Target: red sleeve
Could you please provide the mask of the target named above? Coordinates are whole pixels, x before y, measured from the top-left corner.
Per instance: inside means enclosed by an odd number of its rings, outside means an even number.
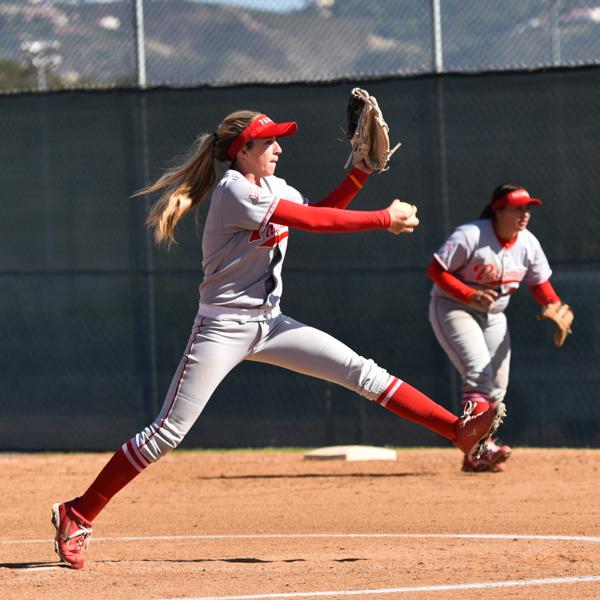
[[[390,212],[386,209],[375,211],[350,211],[334,208],[303,205],[287,200],[280,199],[271,218],[270,222],[298,229],[321,233],[347,232],[362,231],[376,229],[387,229],[391,221]]]
[[[445,270],[438,261],[434,257],[427,270],[427,274],[432,281],[453,297],[467,304],[471,299],[475,290],[461,281],[451,273]]]
[[[330,207],[343,209],[347,207],[362,187],[368,178],[369,174],[355,167],[347,173],[346,177],[341,184],[320,201],[313,205],[319,207]]]
[[[533,286],[529,286],[529,289],[537,302],[544,307],[547,304],[553,303],[560,302],[560,299],[553,288],[549,280],[548,280],[540,284]]]

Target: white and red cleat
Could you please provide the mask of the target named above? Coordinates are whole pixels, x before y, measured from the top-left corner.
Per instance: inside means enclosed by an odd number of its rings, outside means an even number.
[[[66,503],[57,503],[52,506],[52,514],[51,521],[56,530],[55,541],[55,550],[63,562],[68,564],[71,568],[78,569],[83,568],[85,560],[81,553],[82,550],[88,547],[92,532],[91,523],[84,518]]]
[[[469,401],[465,403],[464,412],[457,422],[457,437],[453,444],[464,453],[468,460],[472,461],[479,458],[485,448],[487,440],[491,437],[501,423],[506,413],[505,405],[501,402],[495,404],[491,404],[484,412],[474,414],[477,407],[476,403]]]
[[[499,472],[504,471],[506,461],[510,456],[512,449],[507,445],[497,445],[495,441],[490,436],[486,441],[479,458],[470,459],[465,455],[462,467],[462,471],[467,472]]]

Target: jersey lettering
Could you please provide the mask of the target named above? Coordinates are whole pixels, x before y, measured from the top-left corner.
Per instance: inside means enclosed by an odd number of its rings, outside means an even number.
[[[283,225],[277,224],[269,223],[262,233],[258,230],[255,230],[250,233],[249,240],[249,244],[258,241],[262,241],[257,247],[273,247],[289,235],[288,227]]]
[[[473,269],[475,276],[475,281],[487,282],[491,280],[497,280],[500,275],[500,269],[496,265],[489,263],[485,263],[481,264],[473,265]]]
[[[491,263],[473,264],[473,272],[475,276],[475,281],[478,282],[494,285],[513,283],[518,283],[522,281],[526,272],[525,270],[507,270],[503,272],[497,265]]]

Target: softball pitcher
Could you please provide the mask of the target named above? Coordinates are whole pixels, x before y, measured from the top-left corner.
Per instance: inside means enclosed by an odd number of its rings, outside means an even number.
[[[333,337],[281,313],[282,271],[290,227],[315,232],[347,232],[383,229],[395,234],[410,233],[419,224],[414,209],[406,213],[398,200],[378,211],[352,211],[344,210],[367,179],[370,169],[353,167],[338,187],[313,207],[301,193],[273,174],[283,151],[277,139],[296,133],[296,122],[274,123],[268,116],[250,111],[238,111],[227,116],[213,134],[202,134],[188,160],[139,193],[163,192],[151,211],[148,221],[158,243],[172,244],[176,223],[199,203],[216,181],[215,160],[230,165],[213,191],[203,233],[203,271],[198,310],[186,348],[158,417],[119,448],[84,494],[69,501],[52,506],[52,522],[56,529],[55,548],[61,559],[74,569],[84,567],[82,551],[90,539],[92,522],[112,497],[146,468],[177,447],[202,412],[215,389],[234,367],[245,360],[276,365],[344,386],[404,418],[427,427],[446,438],[467,455],[475,455],[500,422],[503,411],[492,408],[476,414],[471,403],[460,419],[402,380],[390,374],[372,360],[364,358]]]
[[[487,410],[490,404],[503,402],[508,385],[511,348],[505,310],[512,294],[516,292],[521,282],[527,284],[536,301],[544,307],[565,307],[570,314],[569,327],[572,320],[572,313],[567,305],[562,304],[549,280],[552,272],[539,242],[527,228],[531,214],[531,207],[543,204],[539,199],[532,198],[523,187],[504,183],[494,190],[491,201],[484,210],[479,220],[460,225],[435,254],[427,272],[434,283],[431,293],[429,319],[437,340],[462,378],[463,389],[462,400],[464,404],[475,402],[477,410]],[[498,446],[490,436],[479,458],[464,457],[462,469],[466,471],[502,471],[512,449],[506,445]]]

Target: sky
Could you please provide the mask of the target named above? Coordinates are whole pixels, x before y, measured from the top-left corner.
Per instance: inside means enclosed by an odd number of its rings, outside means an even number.
[[[308,4],[308,0],[194,0],[197,1],[207,3],[223,3],[240,6],[247,8],[258,9],[263,9],[280,12],[286,12],[303,8]]]
[[[192,0],[190,1],[200,2],[208,4],[217,4],[217,3],[234,5],[252,9],[265,10],[276,12],[288,12],[304,8],[312,0]],[[88,3],[109,3],[116,0],[82,0]],[[76,3],[81,0],[70,0]]]

